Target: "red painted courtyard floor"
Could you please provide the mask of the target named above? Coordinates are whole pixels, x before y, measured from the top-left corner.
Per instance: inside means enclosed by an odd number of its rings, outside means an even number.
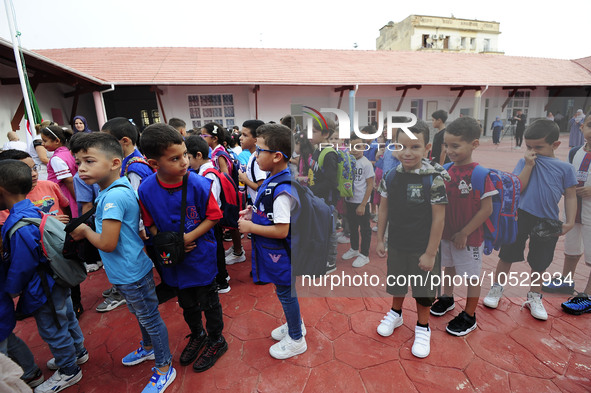
[[[271,285],[255,286],[249,277],[250,257],[246,263],[229,266],[231,292],[220,295],[224,316],[224,334],[229,344],[229,350],[212,369],[200,374],[194,373],[191,367],[179,367],[178,358],[187,341],[188,331],[176,298],[162,305],[160,310],[168,329],[178,377],[167,392],[395,392],[591,392],[591,315],[571,316],[561,311],[560,304],[568,297],[564,295],[546,295],[543,300],[550,317],[545,322],[534,320],[527,308],[521,309],[528,287],[509,288],[496,310],[487,309],[481,302],[477,310],[478,329],[464,337],[453,337],[445,332],[446,323],[460,312],[465,303],[463,298],[455,296],[460,306],[442,318],[431,317],[431,355],[424,359],[415,358],[410,352],[416,320],[414,301],[407,299],[403,309],[404,325],[396,329],[391,337],[385,338],[376,334],[376,328],[392,302],[381,288],[373,289],[378,297],[345,297],[299,298],[307,332],[308,352],[283,362],[271,358],[267,350],[274,342],[270,336],[271,330],[284,322],[282,310]],[[109,287],[104,271],[91,273],[82,286],[84,313],[79,320],[91,358],[83,367],[83,380],[66,392],[140,392],[151,375],[149,362],[133,367],[123,367],[120,358],[138,346],[140,335],[136,321],[125,306],[102,315],[93,310],[102,300],[101,291]],[[512,150],[507,137],[497,149],[486,139],[475,153],[475,160],[486,166],[511,170],[525,150]],[[16,333],[29,344],[47,379],[52,374],[44,364],[52,355],[39,337],[33,319],[18,323]],[[354,270],[348,262],[339,258],[337,272],[383,274],[385,261],[372,252],[370,265]],[[575,275],[576,289],[583,290],[591,268],[581,262]],[[549,272],[561,272],[563,261],[562,239],[558,245]],[[487,273],[493,271],[497,261],[496,252],[484,259],[483,269]],[[557,155],[564,160],[569,149],[561,145]],[[519,263],[515,270],[519,272],[530,271],[525,263]],[[484,279],[483,297],[490,287],[490,280]],[[339,256],[346,251],[350,245],[339,245]],[[245,248],[250,251],[250,245],[245,241]]]

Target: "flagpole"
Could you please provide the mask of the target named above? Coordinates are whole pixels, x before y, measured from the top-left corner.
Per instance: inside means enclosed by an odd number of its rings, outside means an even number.
[[[33,140],[33,132],[35,120],[32,110],[26,83],[25,80],[21,58],[19,51],[19,46],[17,40],[17,34],[15,30],[16,21],[11,18],[15,18],[14,8],[11,0],[4,0],[9,27],[12,40],[13,49],[19,78],[27,115],[29,122],[29,129],[27,130],[27,145],[30,146]]]

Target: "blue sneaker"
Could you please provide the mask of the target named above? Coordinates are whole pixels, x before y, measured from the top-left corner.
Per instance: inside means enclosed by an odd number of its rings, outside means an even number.
[[[544,282],[542,286],[542,291],[549,293],[557,293],[572,294],[575,288],[574,281],[566,281],[566,278],[562,277],[552,279],[550,282]]]
[[[591,300],[587,294],[578,292],[576,296],[569,299],[565,302],[561,304],[561,306],[565,312],[571,314],[576,315],[580,315],[591,311]]]
[[[138,364],[143,362],[147,360],[155,360],[154,350],[153,349],[149,351],[145,350],[143,344],[143,340],[140,347],[136,350],[132,352],[125,356],[122,360],[122,364],[126,366],[130,366]]]
[[[154,372],[149,382],[143,390],[142,393],[160,393],[164,392],[167,387],[173,382],[176,376],[176,371],[171,365],[167,373],[161,374],[158,368],[155,367],[151,369]]]

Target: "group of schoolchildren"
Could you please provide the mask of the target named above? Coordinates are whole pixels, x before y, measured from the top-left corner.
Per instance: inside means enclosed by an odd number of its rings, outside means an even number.
[[[229,292],[227,265],[246,260],[239,233],[248,234],[252,242],[252,276],[255,284],[273,283],[287,322],[270,333],[278,342],[268,349],[272,357],[283,360],[307,351],[306,332],[294,286],[290,255],[284,244],[291,244],[291,215],[300,205],[298,193],[283,179],[296,177],[332,207],[339,203],[338,183],[339,157],[334,148],[320,148],[334,136],[335,126],[328,118],[324,126],[314,126],[311,143],[296,139],[297,155],[293,155],[293,126],[250,120],[244,123],[239,140],[247,159],[238,160],[230,152],[226,131],[220,124],[210,123],[201,128],[201,135],[187,135],[183,129],[160,123],[144,128],[138,143],[138,130],[126,119],[118,118],[105,123],[102,132],[77,134],[67,147],[68,135],[61,127],[51,126],[42,131],[43,145],[61,159],[48,171],[59,181],[50,213],[65,222],[69,219],[63,208],[77,205],[76,216],[96,207],[94,219],[72,231],[73,240],[85,240],[97,249],[112,287],[102,294],[107,298],[117,296],[137,318],[141,330],[141,345],[121,360],[126,367],[154,359],[153,374],[143,392],[162,392],[175,380],[167,328],[158,310],[159,300],[152,270],[155,265],[163,283],[176,294],[189,330],[189,341],[179,357],[181,366],[192,364],[196,373],[210,369],[229,347],[222,333],[224,324],[219,294]],[[446,275],[481,276],[484,223],[492,212],[492,198],[498,191],[487,176],[481,185],[471,185],[476,164],[471,155],[479,145],[480,126],[473,118],[461,117],[445,127],[446,113],[438,110],[433,116],[435,128],[440,129],[433,142],[443,145],[432,150],[439,156],[426,158],[431,147],[428,124],[420,121],[407,132],[395,130],[396,154],[384,151],[377,171],[362,151],[350,151],[356,161],[352,195],[345,199],[344,208],[351,246],[341,259],[355,259],[352,266],[359,268],[369,263],[371,203],[380,200],[377,212],[377,255],[387,258],[388,276],[423,276],[425,285],[411,285],[418,315],[412,354],[422,359],[430,354],[429,315],[442,316],[455,307],[452,286],[444,286],[439,298],[427,278],[442,266]],[[40,185],[30,157],[0,153],[0,208],[10,212],[2,228],[3,262],[0,271],[1,297],[0,348],[25,370],[21,378],[38,392],[59,392],[82,379],[81,365],[89,360],[69,289],[56,284],[51,274],[37,268],[48,261],[39,249],[40,229],[29,224],[11,232],[11,228],[24,217],[42,217],[34,192]],[[496,309],[503,292],[501,275],[509,272],[512,263],[524,260],[525,241],[530,240],[528,259],[532,272],[543,273],[550,265],[558,236],[539,238],[530,234],[541,219],[559,220],[559,201],[564,194],[566,219],[558,235],[566,233],[564,279],[545,283],[542,290],[573,292],[574,285],[567,282],[584,250],[586,263],[591,263],[590,206],[591,119],[589,115],[581,128],[587,143],[573,151],[569,164],[554,158],[560,132],[553,122],[539,119],[524,132],[528,149],[514,170],[521,183],[517,241],[501,248],[494,284],[484,299],[485,306]],[[45,382],[25,343],[12,333],[16,315],[11,297],[18,296],[17,311],[34,316],[39,332],[54,356],[47,364],[56,373]],[[469,283],[465,309],[447,324],[448,333],[462,337],[475,329],[480,284]],[[152,241],[158,233],[178,231],[182,224],[185,258],[177,264],[168,267]],[[388,336],[403,323],[402,308],[408,285],[399,285],[388,280],[387,292],[393,296],[392,306],[377,328],[377,334]],[[243,183],[250,201],[237,217],[229,217],[227,183],[236,187]],[[591,311],[591,276],[586,290],[562,304],[565,311],[575,314]],[[536,319],[547,320],[539,284],[532,284],[525,303]],[[333,231],[328,241],[327,274],[337,269],[339,231]],[[47,274],[52,302],[48,302],[39,277]],[[233,245],[226,251],[223,246],[224,229]],[[351,147],[362,142],[361,138],[351,136]],[[380,198],[371,197],[375,189]],[[376,172],[383,173],[377,182]],[[201,312],[206,318],[204,329]]]
[[[408,130],[417,138],[412,138],[402,130],[394,130],[393,141],[398,144],[393,154],[386,150],[375,162],[375,169],[366,162],[369,151],[358,137],[352,135],[346,145],[357,161],[353,198],[345,198],[346,208],[343,215],[347,222],[337,239],[338,243],[351,243],[351,248],[342,255],[343,260],[355,258],[353,268],[367,265],[371,231],[368,205],[374,176],[381,171],[381,179],[375,181],[380,198],[377,216],[377,255],[386,258],[388,277],[421,276],[423,280],[407,280],[399,287],[395,279],[387,283],[387,292],[393,296],[392,306],[377,328],[378,335],[388,336],[403,323],[402,305],[410,283],[416,303],[418,317],[412,354],[422,359],[430,354],[430,331],[428,323],[430,316],[442,316],[455,308],[453,280],[444,280],[439,297],[429,275],[440,274],[438,260],[445,276],[481,277],[484,242],[484,225],[493,211],[493,197],[500,192],[489,176],[475,176],[484,169],[472,160],[472,153],[480,144],[481,127],[477,121],[468,117],[458,118],[446,127],[447,113],[439,109],[431,116],[436,133],[431,145],[428,124],[420,121]],[[582,253],[590,264],[591,180],[588,176],[591,159],[591,115],[580,128],[587,144],[572,149],[568,163],[556,158],[554,152],[560,146],[558,126],[550,120],[533,121],[524,134],[527,151],[513,171],[520,184],[516,241],[501,246],[493,285],[483,300],[484,306],[495,309],[498,305],[513,263],[525,260],[524,249],[529,239],[528,262],[531,268],[530,286],[525,303],[534,318],[545,321],[548,316],[542,301],[542,291],[574,294],[573,274]],[[335,151],[334,129],[316,124],[311,142],[317,148],[305,150],[305,140],[296,140],[296,150],[300,156],[294,167],[301,183],[307,183],[315,194],[337,209],[339,196],[336,186],[338,156]],[[465,309],[447,323],[446,332],[456,336],[464,336],[477,328],[476,312],[481,290],[482,279],[468,280]],[[565,266],[561,277],[542,281],[543,274],[552,262],[555,246],[560,235],[565,235]],[[561,305],[565,312],[577,315],[591,311],[591,276],[586,288]],[[559,228],[551,234],[537,234],[538,227],[552,221]],[[564,223],[559,220],[559,202],[564,196]],[[329,255],[327,266],[329,272],[334,269],[334,259]],[[330,249],[336,248],[335,241],[330,239]],[[367,155],[353,149],[355,145]],[[305,179],[306,169],[311,176]],[[475,179],[483,184],[472,184]]]

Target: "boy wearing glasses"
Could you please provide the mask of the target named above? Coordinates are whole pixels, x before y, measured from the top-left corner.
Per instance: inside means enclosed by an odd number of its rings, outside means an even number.
[[[275,284],[277,295],[285,313],[287,323],[271,331],[271,337],[279,342],[270,347],[269,351],[271,356],[277,359],[286,359],[304,353],[308,348],[304,337],[306,333],[301,317],[299,304],[292,281],[290,253],[288,249],[291,245],[290,215],[300,205],[297,193],[293,193],[289,181],[291,177],[288,166],[292,151],[292,132],[288,127],[277,124],[266,124],[257,128],[256,160],[262,170],[270,172],[268,177],[260,187],[254,205],[241,212],[239,223],[239,232],[252,234],[252,264],[253,280]],[[273,187],[269,187],[273,183],[280,183]]]
[[[54,216],[63,223],[69,223],[69,201],[62,193],[57,183],[45,180],[38,180],[37,166],[29,154],[19,150],[7,150],[0,153],[0,160],[12,159],[21,161],[25,163],[31,168],[32,174],[32,190],[27,194],[26,199],[28,199],[45,214],[49,214]],[[8,210],[0,212],[0,226],[3,225],[8,215]]]

